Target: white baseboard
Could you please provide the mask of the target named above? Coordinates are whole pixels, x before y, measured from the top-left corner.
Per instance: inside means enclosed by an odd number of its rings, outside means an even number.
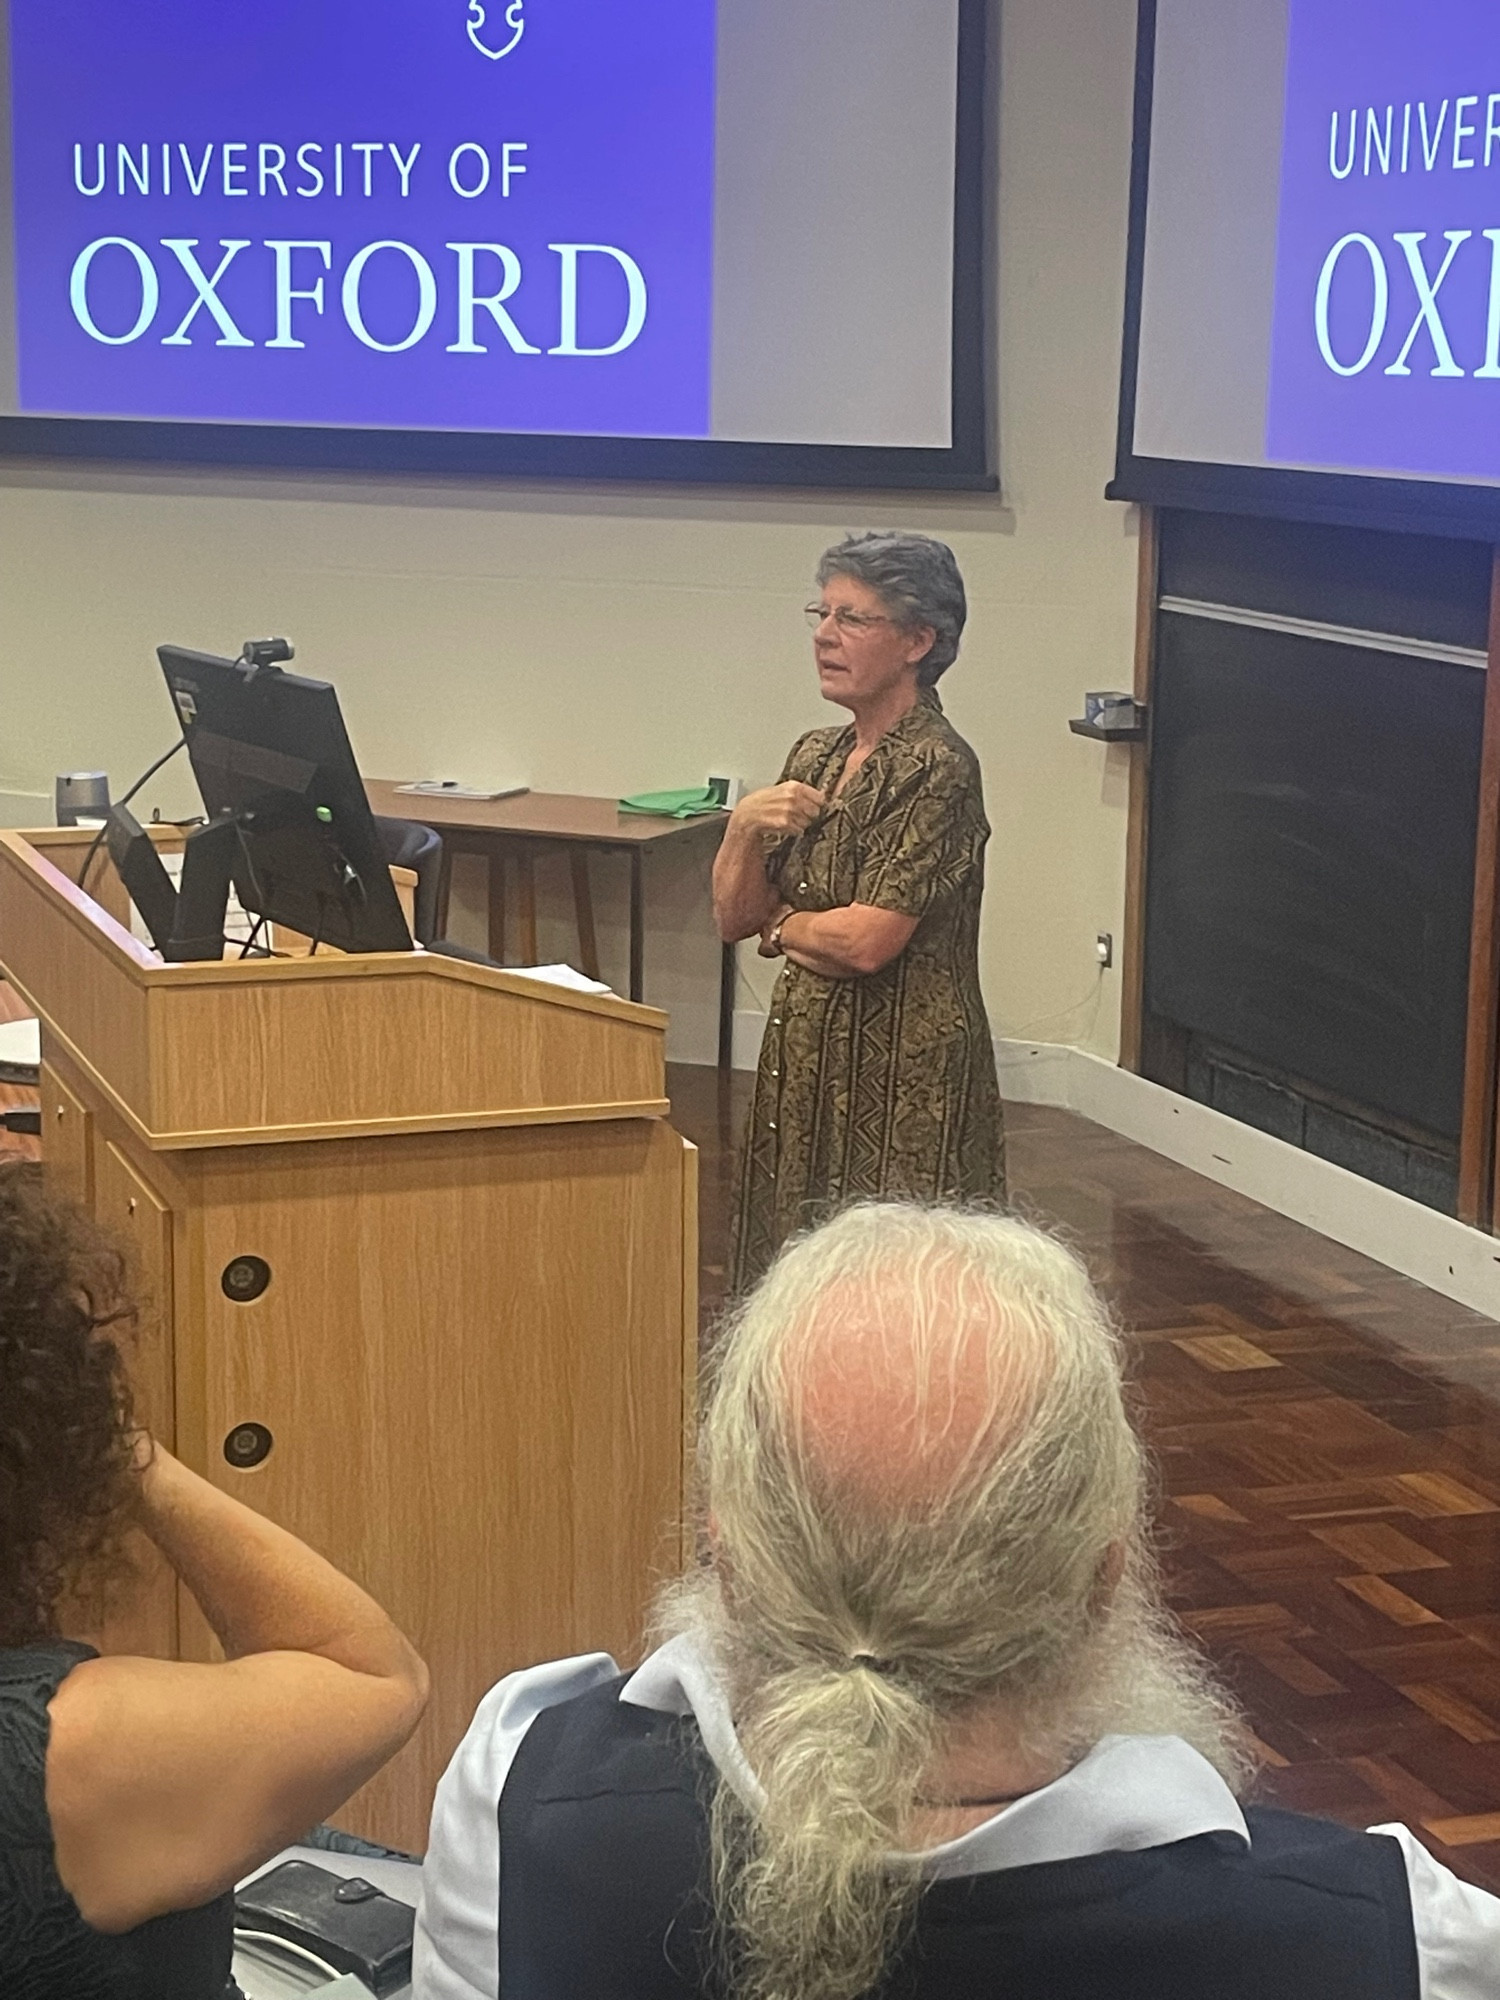
[[[1500,1241],[1338,1166],[1157,1085],[1085,1051],[1061,1045],[997,1041],[1002,1094],[1011,1101],[1047,1104],[1069,1109],[1406,1276],[1487,1316],[1500,1319]]]
[[[1068,1110],[1111,1130],[1478,1312],[1500,1320],[1500,1241],[1325,1160],[1161,1087],[1082,1049],[1066,1045],[996,1040],[1002,1096],[1010,1102],[1050,1105]],[[748,1069],[756,1064],[767,1017],[757,1009],[741,1009],[734,1016],[734,1067]]]

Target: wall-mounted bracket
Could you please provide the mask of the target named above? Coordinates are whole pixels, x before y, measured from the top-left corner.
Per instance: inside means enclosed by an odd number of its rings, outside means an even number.
[[[1068,727],[1076,735],[1106,743],[1144,743],[1148,737],[1148,711],[1146,705],[1131,700],[1109,710],[1110,722],[1102,723],[1089,716],[1070,719]]]

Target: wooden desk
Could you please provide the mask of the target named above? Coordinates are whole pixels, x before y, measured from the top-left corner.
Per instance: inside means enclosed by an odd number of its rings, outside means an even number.
[[[444,853],[437,923],[438,936],[446,934],[453,854],[470,852],[485,857],[488,869],[488,953],[500,964],[506,959],[505,859],[515,858],[518,876],[521,962],[537,962],[534,860],[538,849],[554,846],[568,849],[579,941],[580,970],[593,979],[599,975],[588,861],[591,850],[625,852],[630,863],[629,998],[642,1002],[644,979],[644,857],[648,847],[695,841],[710,855],[717,852],[726,821],[722,813],[686,820],[621,813],[615,800],[532,792],[497,801],[447,800],[437,796],[402,793],[394,781],[367,780],[366,790],[375,813],[431,827],[443,837]],[[718,1066],[731,1067],[736,963],[734,947],[724,946],[721,955]]]

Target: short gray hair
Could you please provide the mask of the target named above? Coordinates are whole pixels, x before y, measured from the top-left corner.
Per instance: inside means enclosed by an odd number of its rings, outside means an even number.
[[[879,1983],[916,1909],[921,1871],[894,1864],[931,1760],[955,1723],[996,1703],[1031,1751],[1071,1763],[1107,1734],[1182,1734],[1238,1783],[1249,1769],[1234,1708],[1164,1613],[1149,1540],[1149,1466],[1126,1405],[1121,1337],[1077,1257],[1047,1233],[1011,1217],[879,1202],[852,1209],[788,1247],[735,1317],[714,1359],[700,1445],[702,1498],[713,1517],[705,1566],[658,1602],[657,1632],[689,1631],[718,1661],[760,1799],[743,1798],[726,1775],[712,1800],[715,1913],[738,2000],[855,2000]],[[910,1369],[922,1459],[945,1438],[959,1453],[930,1492],[872,1491],[829,1456],[806,1398],[820,1356],[839,1373],[881,1352],[893,1355],[898,1383]],[[977,1361],[978,1394],[962,1420],[944,1358],[966,1352]]]
[[[919,681],[931,687],[956,660],[967,617],[967,599],[962,577],[952,550],[938,539],[912,532],[882,531],[850,535],[823,553],[815,578],[820,588],[835,576],[848,576],[875,589],[902,624],[931,626],[936,634],[934,644],[919,666]]]

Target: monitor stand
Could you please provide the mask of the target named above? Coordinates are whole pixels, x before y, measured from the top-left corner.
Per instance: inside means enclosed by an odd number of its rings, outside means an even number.
[[[225,947],[224,925],[234,866],[239,854],[239,827],[235,817],[223,817],[193,831],[187,839],[171,937],[161,949],[169,964],[222,959]]]
[[[225,818],[194,830],[186,840],[180,886],[175,888],[147,832],[124,807],[114,807],[109,815],[107,839],[110,856],[164,961],[173,963],[221,960],[225,949],[224,923],[240,832],[234,818]]]

